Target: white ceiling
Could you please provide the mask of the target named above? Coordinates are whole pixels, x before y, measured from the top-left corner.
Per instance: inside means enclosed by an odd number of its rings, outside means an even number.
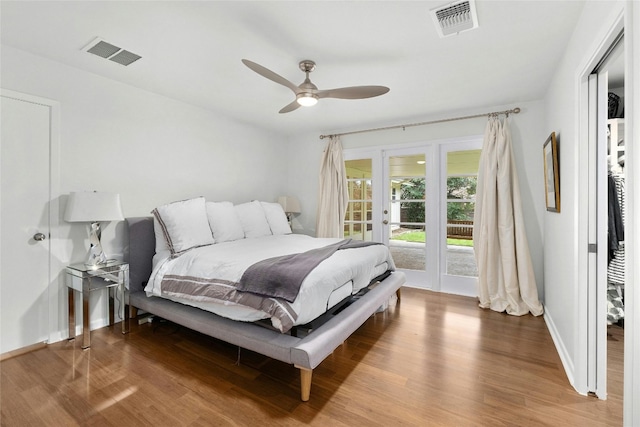
[[[449,3],[441,1],[148,1],[128,2],[124,1],[14,2],[4,0],[0,3],[1,43],[125,83],[237,118],[288,135],[304,132],[327,132],[403,123],[439,114],[537,100],[544,97],[556,65],[560,60],[585,1],[476,1],[479,28],[446,38],[438,37],[429,9]],[[277,112],[294,98],[290,90],[256,74],[241,63],[242,58],[251,59],[299,85],[305,77],[298,67],[299,60],[312,59],[318,64],[310,79],[321,89],[360,85],[384,85],[391,89],[387,95],[363,100],[322,99],[316,106],[281,115]],[[97,36],[143,57],[127,68],[80,50]]]

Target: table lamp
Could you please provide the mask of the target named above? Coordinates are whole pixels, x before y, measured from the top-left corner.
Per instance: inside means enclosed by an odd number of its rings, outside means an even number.
[[[290,224],[291,224],[292,216],[295,213],[299,213],[301,212],[299,200],[293,196],[280,196],[278,199],[278,203],[282,206],[285,213]]]
[[[107,262],[107,258],[102,248],[100,240],[101,234],[100,225],[100,221],[108,221],[123,220],[119,194],[106,192],[95,192],[84,191],[82,192],[71,192],[67,204],[64,219],[68,222],[86,222],[90,223],[90,230],[89,235],[90,245],[87,260],[85,263],[88,266],[98,266]]]

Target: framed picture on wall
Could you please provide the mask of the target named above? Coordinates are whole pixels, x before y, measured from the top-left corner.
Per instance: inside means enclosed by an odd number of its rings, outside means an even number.
[[[548,211],[556,212],[560,212],[560,196],[559,173],[558,150],[555,132],[552,132],[543,145],[544,167],[545,196],[546,202],[546,207]]]

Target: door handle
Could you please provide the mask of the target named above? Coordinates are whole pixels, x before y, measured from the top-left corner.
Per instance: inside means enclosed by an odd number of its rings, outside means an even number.
[[[37,232],[39,233],[34,234],[33,239],[36,241],[44,241],[46,238],[45,234],[41,233]]]

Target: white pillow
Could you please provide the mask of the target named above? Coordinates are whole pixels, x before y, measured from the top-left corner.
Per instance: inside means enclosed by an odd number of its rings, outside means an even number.
[[[259,201],[253,201],[233,206],[236,212],[242,226],[246,238],[253,238],[272,235],[264,210]]]
[[[172,203],[158,207],[151,212],[159,223],[172,256],[176,256],[187,250],[197,247],[213,244],[214,240],[209,224],[205,207],[205,199],[201,197]]]
[[[292,232],[291,228],[288,221],[285,213],[282,207],[279,203],[267,202],[260,202],[263,208],[269,225],[273,235],[291,234]]]
[[[156,216],[154,214],[153,220],[155,239],[155,252],[160,253],[169,250],[165,236],[161,225]]]
[[[206,202],[206,210],[210,227],[212,231],[215,242],[218,243],[242,239],[245,237],[244,231],[236,212],[232,203],[227,201],[223,202]]]

